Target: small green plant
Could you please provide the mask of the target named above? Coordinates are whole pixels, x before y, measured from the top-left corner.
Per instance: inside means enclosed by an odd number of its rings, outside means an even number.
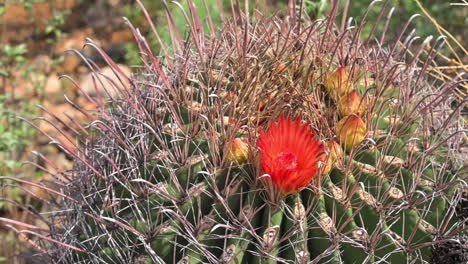
[[[329,6],[329,2],[331,1],[323,0],[306,0],[302,1],[298,1],[297,6],[298,11],[302,8],[304,13],[306,14],[313,19],[321,18],[325,13],[325,12]]]
[[[52,36],[49,40],[49,42],[53,42],[65,36],[65,34],[62,30],[61,27],[65,24],[67,16],[70,14],[70,10],[59,11],[55,9],[53,11],[53,15],[52,19],[43,21],[47,24],[47,26],[44,32],[47,34],[51,34]]]
[[[2,45],[0,43],[0,94],[5,96],[6,92],[6,86],[9,85],[11,90],[9,91],[14,97],[15,88],[17,83],[22,80],[27,80],[31,77],[31,73],[33,73],[36,71],[34,66],[30,65],[27,60],[28,51],[25,43],[15,45],[8,45],[10,44]],[[38,89],[41,87],[31,87],[31,89]],[[5,108],[7,105],[4,105]],[[5,98],[1,100],[5,100]]]
[[[32,118],[34,115],[33,107],[30,103],[23,101],[19,98],[15,98],[18,103],[14,108],[7,106],[8,102],[7,101],[13,98],[9,95],[0,95],[0,175],[5,176],[15,175],[15,177],[21,177],[25,176],[16,172],[24,165],[19,160],[26,147],[33,142],[33,137],[37,132],[30,129],[30,126],[24,121],[17,119],[18,115],[27,118]],[[2,197],[6,197],[12,200],[22,200],[20,193],[20,189],[13,188],[4,195],[4,185],[2,187]],[[1,209],[8,204],[11,208],[11,203],[0,202],[0,209]],[[12,185],[16,184],[11,181],[5,183],[3,184]]]
[[[27,118],[31,118],[35,112],[32,105],[28,102],[22,101],[20,97],[16,97],[17,103],[16,107],[7,107],[7,100],[11,100],[11,95],[0,95],[0,152],[5,152],[17,150],[26,145],[32,144],[32,137],[36,132],[30,129],[29,125],[22,121],[17,119],[19,116]],[[14,126],[10,125],[14,124]]]
[[[26,44],[21,44],[14,46],[6,44],[8,45],[0,45],[0,75],[6,78],[11,76],[11,71],[19,68],[24,65],[25,60],[25,56],[27,52]]]

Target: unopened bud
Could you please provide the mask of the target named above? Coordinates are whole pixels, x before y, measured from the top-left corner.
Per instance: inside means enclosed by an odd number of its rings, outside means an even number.
[[[358,114],[362,115],[365,111],[366,107],[366,103],[364,99],[360,97],[357,91],[358,90],[354,90],[342,97],[341,97],[338,103],[338,109],[341,115],[343,116],[347,116],[353,114]]]
[[[232,142],[231,146],[227,154],[226,159],[230,162],[237,162],[235,163],[241,164],[245,163],[248,159],[249,153],[249,147],[247,141],[247,139],[243,138],[235,138]]]
[[[325,167],[323,171],[324,174],[328,174],[334,166],[337,160],[339,160],[342,156],[343,158],[343,152],[342,148],[336,141],[332,140],[326,143],[326,149],[328,153]]]
[[[235,92],[233,91],[222,91],[224,92],[220,92],[219,96],[227,101],[230,101],[235,100],[237,96]]]
[[[338,97],[348,93],[353,87],[352,83],[349,79],[349,77],[346,71],[345,66],[340,66],[335,72],[328,76],[325,82],[325,87],[331,96]]]
[[[274,73],[277,74],[282,73],[286,68],[287,67],[285,63],[280,62],[279,61],[276,65]]]
[[[367,129],[366,125],[359,114],[354,114],[345,117],[339,121],[336,127],[336,132],[338,136],[340,143],[345,146],[345,150],[349,150],[355,146],[359,145],[365,138],[367,133]]]
[[[220,72],[215,71],[211,71],[211,80],[220,84],[224,86],[228,84],[229,83],[229,79]]]

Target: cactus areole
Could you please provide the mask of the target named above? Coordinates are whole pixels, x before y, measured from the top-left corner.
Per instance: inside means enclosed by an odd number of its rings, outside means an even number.
[[[324,150],[324,145],[314,139],[314,135],[308,128],[309,124],[301,124],[301,118],[298,118],[294,121],[290,118],[285,119],[281,116],[278,124],[272,123],[268,132],[260,131],[260,135],[257,144],[261,151],[261,165],[264,172],[269,175],[267,182],[270,182],[275,185],[276,189],[284,195],[295,193],[308,185],[317,173],[320,156]]]

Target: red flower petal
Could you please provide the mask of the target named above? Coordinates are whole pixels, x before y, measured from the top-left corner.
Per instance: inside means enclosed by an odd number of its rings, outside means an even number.
[[[290,118],[285,119],[282,115],[277,125],[275,122],[271,124],[267,133],[260,129],[260,136],[257,143],[262,152],[261,161],[261,165],[264,172],[270,175],[272,182],[278,189],[284,195],[297,192],[301,189],[308,185],[317,172],[320,153],[324,151],[324,145],[314,139],[314,133],[308,129],[309,124],[301,124],[301,120],[299,117],[294,121]]]

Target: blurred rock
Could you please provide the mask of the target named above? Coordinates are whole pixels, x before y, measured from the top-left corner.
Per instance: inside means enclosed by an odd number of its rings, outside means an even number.
[[[125,57],[126,53],[126,49],[122,42],[120,43],[112,43],[108,45],[103,46],[104,51],[114,62],[119,63],[124,63],[126,62]],[[87,48],[89,49],[85,49],[85,53],[88,57],[91,60],[98,65],[102,67],[104,67],[108,65],[104,58],[98,53],[98,52],[91,48]]]
[[[50,95],[54,95],[60,93],[62,93],[63,95],[62,84],[57,75],[57,74],[54,73],[50,75],[49,74],[46,85],[44,89],[45,96],[48,98]]]
[[[66,103],[65,94],[72,102],[76,97],[76,89],[72,82],[67,79],[60,79],[56,73],[52,73],[52,74],[48,76],[43,92],[44,97],[48,101],[55,104],[62,104]]]
[[[95,50],[89,47],[84,49],[83,48],[86,43],[86,38],[92,38],[93,30],[89,28],[84,29],[76,30],[72,34],[65,38],[58,40],[55,47],[54,54],[57,56],[65,56],[64,61],[60,64],[58,68],[58,72],[62,74],[75,72],[80,64],[82,63],[82,59],[78,55],[73,52],[66,52],[73,49],[78,51],[87,57],[91,56]],[[97,45],[101,44],[96,40]]]
[[[74,126],[67,116],[69,116],[79,123],[83,122],[85,118],[80,112],[67,103],[57,104],[59,103],[53,103],[49,101],[45,101],[43,107],[45,108],[71,126]],[[57,141],[61,143],[64,146],[70,149],[75,149],[74,143],[76,143],[75,138],[71,133],[68,141],[67,137],[58,132],[56,128],[48,123],[43,121],[40,122],[38,122],[39,129],[46,134],[53,137]],[[39,136],[37,140],[40,145],[48,144],[52,140],[47,137]],[[68,134],[72,132],[65,126],[60,123],[55,122],[58,127],[63,131],[67,131]],[[46,113],[41,113],[41,115],[51,120],[55,119]],[[47,149],[52,153],[47,157],[53,157],[56,155],[51,151],[54,149]]]
[[[43,200],[48,200],[51,198],[47,191],[46,192],[43,188],[31,185],[28,185],[27,188],[33,195],[34,198],[45,199]],[[46,174],[34,180],[34,182],[47,187],[52,187],[47,185],[42,183],[44,181],[53,179],[51,178],[53,177],[49,174]],[[50,171],[54,171],[53,169]]]
[[[50,157],[52,162],[58,169],[63,171],[72,169],[73,165],[73,162],[69,160],[63,152],[61,152],[54,155],[48,155],[48,157]],[[56,171],[55,170],[52,166],[48,165],[48,169],[52,171]]]
[[[53,16],[53,10],[55,9],[62,10],[71,9],[76,6],[78,0],[53,0],[55,1],[40,2],[32,3],[32,7],[31,10],[26,9],[24,4],[18,3],[10,3],[6,4],[5,8],[5,12],[1,17],[0,15],[0,20],[7,25],[21,26],[32,25],[44,29],[46,25],[44,20],[50,20]]]
[[[99,31],[111,31],[115,30],[118,26],[123,24],[122,15],[122,9],[118,7],[121,1],[109,0],[96,0],[94,4],[93,3],[93,8],[89,8],[83,15],[89,25]]]
[[[133,33],[130,30],[126,29],[128,30],[123,29],[125,30],[120,30],[116,31],[111,34],[111,42],[114,43],[120,43],[133,41],[134,39]]]
[[[71,9],[77,5],[77,0],[55,0],[53,3],[53,7],[58,9],[60,10]]]
[[[83,109],[87,111],[96,111],[96,106],[86,98],[82,96],[83,97],[78,97],[76,101],[75,102]],[[90,122],[95,120],[92,120],[86,119],[86,122]],[[94,118],[96,118],[95,115]]]
[[[24,6],[25,5],[19,4],[7,4],[5,7],[5,11],[3,15],[1,16],[0,17],[1,22],[2,20],[2,24],[19,26],[26,25],[30,23],[30,17],[29,13]]]
[[[58,149],[56,145],[48,145],[41,149],[41,153],[49,159],[54,165],[45,164],[46,169],[51,172],[55,174],[55,177],[58,177],[59,180],[65,180],[59,172],[69,170],[73,168],[73,162],[68,159],[65,154]],[[52,183],[58,180],[48,173],[45,173],[43,176],[35,177],[33,181],[38,184],[52,189],[56,187],[56,185]],[[49,192],[40,187],[30,185],[26,187],[33,194],[34,198],[39,199],[49,200],[51,198]]]
[[[93,34],[93,30],[90,28],[86,28],[84,29],[76,30],[67,37],[65,38],[59,39],[56,44],[54,52],[57,55],[64,55],[64,54],[67,50],[74,49],[81,50],[85,44],[86,43],[85,39]]]
[[[93,80],[93,74],[90,72],[81,78],[80,87],[87,93],[91,96],[96,96],[98,91],[102,96],[107,97],[107,92],[113,97],[119,92],[113,86],[112,82],[122,87],[120,80],[116,77],[112,69],[108,66],[107,66],[103,68],[102,67],[101,72],[104,76],[98,75],[102,82],[102,84],[96,79],[97,90],[95,87],[95,83]],[[118,64],[118,66],[129,78],[131,75],[131,69],[124,65]],[[124,87],[129,87],[129,83],[121,77]],[[103,77],[107,75],[107,78]]]
[[[38,2],[33,5],[33,17],[34,17],[32,25],[42,31],[43,29],[44,31],[47,26],[47,25],[46,21],[51,20],[54,16],[53,12],[53,8],[50,3],[46,2]]]
[[[9,94],[13,94],[16,96],[22,97],[26,99],[29,99],[37,95],[37,90],[44,82],[46,77],[42,74],[38,74],[37,72],[29,72],[25,73],[24,71],[14,71],[11,75],[12,77],[6,80],[4,88],[5,89],[5,93]]]
[[[118,7],[119,3],[120,5],[120,0],[106,0],[107,4],[110,5],[110,6],[115,8]]]
[[[36,70],[41,72],[46,73],[50,72],[52,65],[52,60],[49,56],[45,55],[39,55],[33,59],[31,63],[35,68]]]
[[[73,73],[81,63],[81,59],[78,55],[70,53],[66,55],[63,61],[59,66],[57,70],[62,74],[66,74]]]

